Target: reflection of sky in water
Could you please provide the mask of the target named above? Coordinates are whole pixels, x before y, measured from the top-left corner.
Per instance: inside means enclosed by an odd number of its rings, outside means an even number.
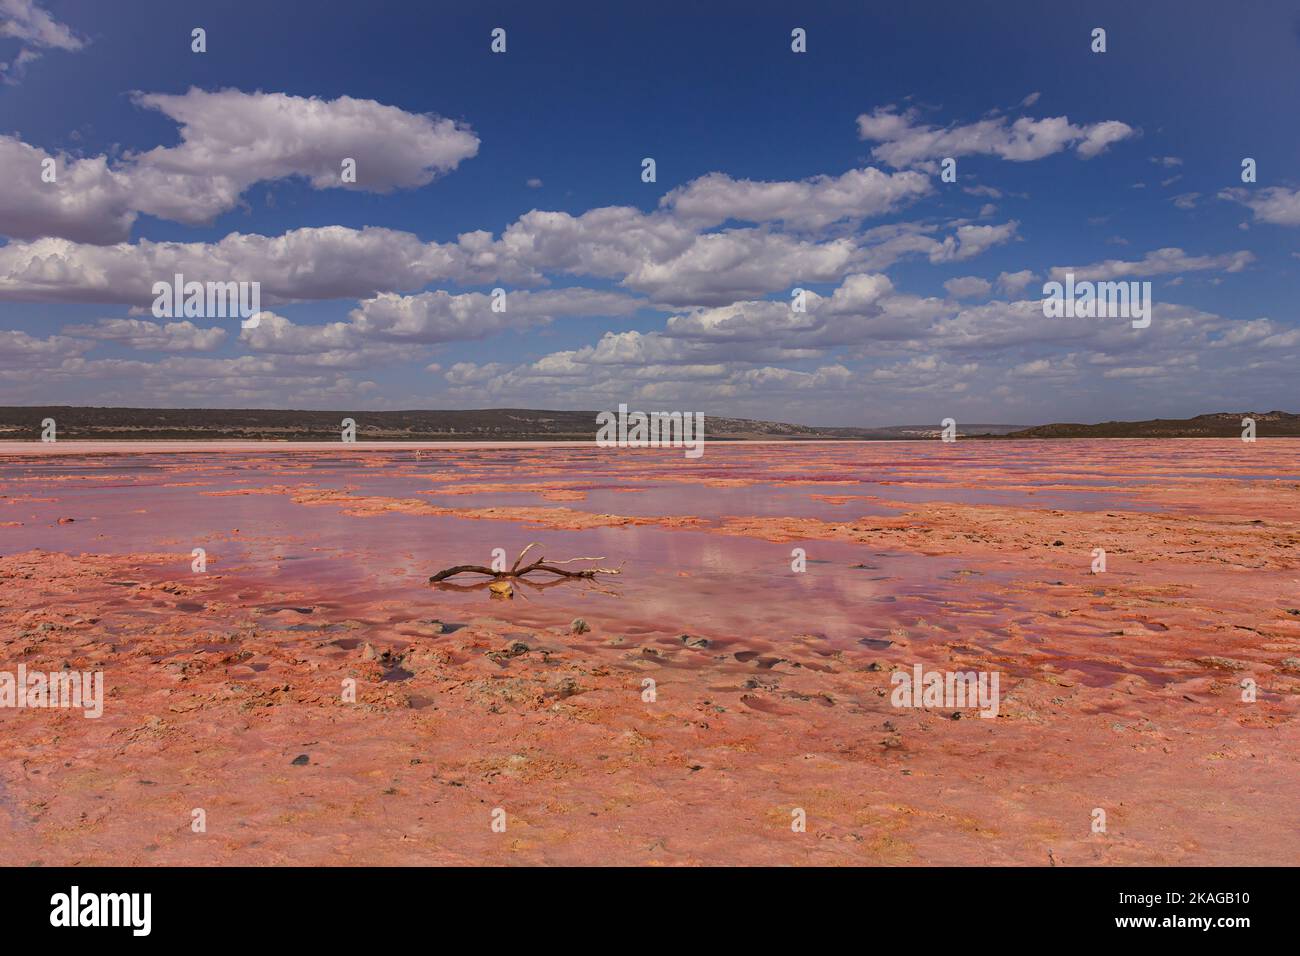
[[[301,454],[254,457],[222,453],[0,460],[0,522],[22,521],[22,527],[0,527],[0,554],[39,548],[76,553],[173,552],[178,557],[160,573],[184,580],[193,547],[205,547],[219,592],[203,599],[242,603],[237,592],[251,580],[281,590],[285,600],[311,600],[340,615],[374,619],[380,601],[384,619],[463,619],[487,613],[525,625],[558,626],[581,614],[596,626],[636,633],[693,633],[723,640],[816,633],[846,644],[902,626],[914,634],[982,642],[1017,612],[993,598],[999,575],[956,576],[962,560],[878,553],[863,545],[813,541],[776,543],[697,530],[628,526],[561,532],[504,521],[393,513],[370,517],[346,516],[339,505],[299,506],[283,495],[212,496],[203,491],[302,485],[429,502],[454,509],[527,506],[635,516],[694,515],[713,521],[729,516],[793,516],[845,521],[896,511],[873,501],[827,502],[812,495],[981,503],[1084,510],[1156,507],[1112,491],[1043,489],[1032,495],[1005,485],[1076,483],[1088,489],[1137,484],[1124,470],[1140,463],[1152,474],[1237,477],[1232,467],[1272,480],[1267,464],[1295,465],[1285,454],[1253,463],[1240,461],[1240,449],[1200,445],[1193,464],[1109,444],[1103,456],[1081,444],[973,444],[961,456],[932,443],[915,445],[711,446],[703,464],[653,452],[604,455],[585,448],[460,451]],[[597,555],[625,572],[600,583],[570,582],[539,590],[521,584],[514,602],[489,601],[485,591],[429,588],[427,575],[452,564],[490,564],[492,548],[504,548],[510,562],[532,540],[552,559]],[[526,489],[541,482],[588,490],[586,499],[552,501]],[[440,486],[518,486],[476,494],[436,494]],[[791,572],[791,549],[799,544],[809,552],[807,573]],[[700,478],[757,482],[725,486],[693,483]],[[919,479],[924,485],[887,485],[879,481]],[[971,480],[969,488],[936,480]]]

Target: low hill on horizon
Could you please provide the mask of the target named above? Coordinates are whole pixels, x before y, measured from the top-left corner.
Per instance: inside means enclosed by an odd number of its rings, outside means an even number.
[[[77,406],[0,406],[0,440],[39,441],[44,418],[54,418],[60,440],[155,441],[338,441],[343,419],[354,418],[358,441],[591,441],[596,434],[596,411],[517,409],[370,411],[331,411],[276,409],[174,409]],[[1187,419],[1157,419],[1137,422],[1057,423],[1029,427],[1007,424],[958,423],[960,437],[991,440],[1073,438],[1148,438],[1241,437],[1243,417],[1255,418],[1258,438],[1300,436],[1300,415],[1281,411],[1206,414]],[[706,416],[706,440],[938,440],[942,434],[939,424],[886,426],[869,428],[809,426],[782,422]]]
[[[1111,421],[1093,424],[1059,423],[1037,426],[1011,432],[999,437],[1011,439],[1050,438],[1240,438],[1243,431],[1242,420],[1249,417],[1256,421],[1256,437],[1300,437],[1300,414],[1274,410],[1269,412],[1223,412],[1206,414],[1187,419],[1157,419],[1133,422]]]
[[[374,411],[329,411],[266,409],[174,409],[65,406],[0,407],[0,440],[39,440],[42,420],[53,417],[60,440],[247,440],[324,441],[339,440],[343,418],[355,419],[357,441],[589,441],[595,438],[597,411],[569,411],[521,409]],[[873,440],[939,438],[939,425],[893,426],[878,428],[819,427],[777,422],[705,415],[706,440]],[[995,424],[960,425],[961,435],[999,435],[1019,429],[1021,425]]]

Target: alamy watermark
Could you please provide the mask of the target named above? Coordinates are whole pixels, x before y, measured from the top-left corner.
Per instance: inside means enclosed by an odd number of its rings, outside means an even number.
[[[73,885],[68,893],[56,893],[51,898],[50,925],[54,927],[128,927],[135,937],[150,936],[152,894],[147,892],[117,893],[83,893],[77,885]]]
[[[700,458],[704,450],[704,413],[678,412],[628,412],[627,404],[619,404],[617,414],[605,410],[597,414],[596,421],[599,427],[596,439],[597,447],[685,447],[685,458]]]
[[[183,275],[178,273],[172,282],[162,281],[153,284],[152,293],[155,297],[151,312],[155,318],[241,318],[241,328],[256,328],[260,323],[261,303],[259,281],[194,282],[186,282]]]
[[[1114,282],[1075,282],[1074,274],[1070,272],[1065,275],[1065,283],[1050,281],[1043,285],[1043,315],[1047,318],[1132,318],[1131,326],[1136,329],[1146,329],[1151,323],[1152,298],[1150,281]]]
[[[911,672],[900,670],[891,674],[890,683],[895,686],[890,699],[893,707],[958,709],[979,707],[982,718],[995,718],[998,714],[1000,702],[1000,672],[979,672],[925,671],[922,664],[916,663]]]
[[[54,671],[47,673],[35,671],[29,673],[25,664],[19,664],[16,674],[0,670],[0,707],[27,708],[70,708],[83,709],[85,718],[98,719],[103,714],[103,672]]]

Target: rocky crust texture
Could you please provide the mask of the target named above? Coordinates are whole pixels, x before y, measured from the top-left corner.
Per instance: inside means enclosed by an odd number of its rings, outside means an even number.
[[[103,716],[70,709],[0,706],[0,858],[13,865],[166,864],[1034,864],[1295,864],[1300,852],[1300,440],[939,444],[712,447],[695,463],[670,450],[607,454],[588,448],[465,451],[0,457],[0,672],[103,672]],[[515,584],[509,597],[481,582],[428,584],[439,568],[511,555],[535,539],[548,557],[592,556],[623,569],[616,578]],[[898,707],[894,688],[916,669],[999,676],[997,716],[948,702]]]

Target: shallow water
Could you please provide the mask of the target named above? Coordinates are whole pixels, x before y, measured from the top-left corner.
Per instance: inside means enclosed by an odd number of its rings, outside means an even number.
[[[478,449],[236,452],[227,450],[0,458],[0,553],[37,549],[108,554],[175,552],[175,577],[189,576],[192,548],[205,548],[216,589],[204,599],[242,603],[249,581],[288,594],[312,594],[323,613],[286,626],[352,614],[371,620],[456,619],[486,613],[525,625],[556,626],[580,615],[616,622],[628,634],[698,634],[722,641],[813,633],[840,644],[888,640],[891,629],[923,621],[925,634],[991,642],[1019,608],[991,595],[1002,578],[995,568],[967,576],[961,560],[879,552],[858,544],[796,540],[780,543],[709,531],[728,517],[779,516],[849,522],[902,512],[912,502],[945,502],[1072,510],[1171,510],[1137,491],[1152,482],[1166,489],[1209,475],[1252,482],[1293,480],[1295,459],[1275,448],[1209,441],[1195,443],[1095,442],[710,445],[704,458],[690,461],[673,450],[609,451],[578,446]],[[299,505],[289,495],[302,487],[421,501],[447,508],[539,507],[638,517],[677,515],[705,519],[701,529],[635,525],[561,531],[520,522],[395,512],[363,517],[344,513],[345,504]],[[486,590],[428,586],[430,573],[457,563],[491,564],[493,548],[503,548],[510,562],[532,540],[553,560],[586,555],[623,571],[600,582],[562,581],[552,586],[517,585],[514,601],[490,601]],[[285,493],[232,495],[214,493],[285,485]],[[807,549],[807,572],[790,570],[794,547]],[[183,609],[202,615],[202,603]]]

